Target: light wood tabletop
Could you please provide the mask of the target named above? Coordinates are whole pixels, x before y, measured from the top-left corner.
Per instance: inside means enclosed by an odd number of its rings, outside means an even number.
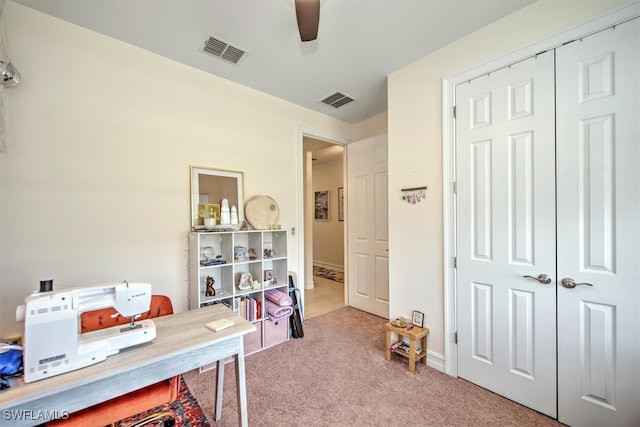
[[[222,388],[225,358],[233,357],[236,368],[239,425],[248,425],[247,415],[243,336],[256,330],[255,326],[236,314],[221,303],[211,306],[155,318],[156,337],[152,342],[129,348],[96,364],[63,374],[26,384],[22,379],[13,380],[11,389],[0,392],[0,425],[22,426],[37,425],[49,420],[52,415],[68,414],[171,377],[192,370],[209,363],[218,362],[218,383],[216,387],[216,419],[220,419],[222,403]],[[205,323],[225,317],[234,322],[233,326],[218,332],[206,328]]]

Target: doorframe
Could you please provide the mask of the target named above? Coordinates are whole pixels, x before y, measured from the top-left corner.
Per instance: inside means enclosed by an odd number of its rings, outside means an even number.
[[[444,367],[445,373],[454,376],[458,375],[457,365],[458,359],[456,340],[457,322],[457,294],[454,261],[456,254],[456,210],[455,187],[456,176],[455,165],[456,156],[455,137],[455,121],[453,110],[455,103],[455,86],[462,83],[532,57],[542,52],[556,48],[568,42],[576,40],[640,16],[640,2],[611,9],[593,18],[544,38],[532,44],[518,48],[492,60],[443,79],[442,123],[443,133],[442,149],[443,155],[443,205],[444,299],[444,332],[445,342]]]
[[[304,240],[305,232],[305,206],[304,199],[305,185],[304,166],[305,162],[304,141],[305,136],[345,147],[352,139],[344,137],[335,133],[323,131],[298,124],[296,127],[296,143],[297,183],[297,204],[296,221],[298,229],[296,242],[298,247],[297,274],[298,280],[296,284],[300,292],[301,298],[302,311],[304,314],[305,298],[305,288],[304,284],[305,272],[305,244]],[[343,245],[345,249],[344,254],[344,270],[345,278],[348,270],[346,217],[348,216],[348,210],[345,203],[345,229]],[[346,158],[346,148],[343,153],[343,176],[346,176],[347,167]],[[346,295],[348,283],[345,279],[345,295]],[[344,182],[345,194],[347,189]]]

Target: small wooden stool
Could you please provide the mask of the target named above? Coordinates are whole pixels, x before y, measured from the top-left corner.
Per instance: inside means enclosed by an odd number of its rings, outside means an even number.
[[[409,371],[415,374],[415,368],[416,360],[426,365],[427,355],[427,336],[430,332],[428,328],[423,328],[415,326],[410,330],[403,328],[393,326],[390,321],[383,326],[386,332],[386,339],[385,358],[388,362],[391,357],[391,334],[392,332],[397,334],[400,341],[404,337],[408,337],[410,341],[409,353],[397,348],[394,352],[409,359]],[[420,354],[416,354],[416,340],[421,340],[421,350]]]

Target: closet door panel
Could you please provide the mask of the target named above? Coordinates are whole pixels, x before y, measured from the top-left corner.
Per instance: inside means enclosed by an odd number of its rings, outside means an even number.
[[[558,402],[559,420],[571,426],[636,425],[640,417],[640,325],[640,130],[639,85],[640,18],[557,48],[557,111],[558,323]],[[579,284],[572,288],[569,279]]]
[[[457,181],[457,210],[458,366],[459,376],[546,414],[556,417],[555,252],[555,165],[553,52],[548,52],[456,87]],[[549,280],[535,280],[541,274],[549,275]]]

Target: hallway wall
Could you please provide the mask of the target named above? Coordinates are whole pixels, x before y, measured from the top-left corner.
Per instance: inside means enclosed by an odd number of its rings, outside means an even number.
[[[343,271],[344,267],[344,227],[345,221],[338,221],[338,187],[344,187],[342,155],[339,160],[328,164],[314,165],[312,174],[313,184],[313,195],[317,191],[329,191],[329,220],[313,220],[313,261],[314,265],[320,265]]]

